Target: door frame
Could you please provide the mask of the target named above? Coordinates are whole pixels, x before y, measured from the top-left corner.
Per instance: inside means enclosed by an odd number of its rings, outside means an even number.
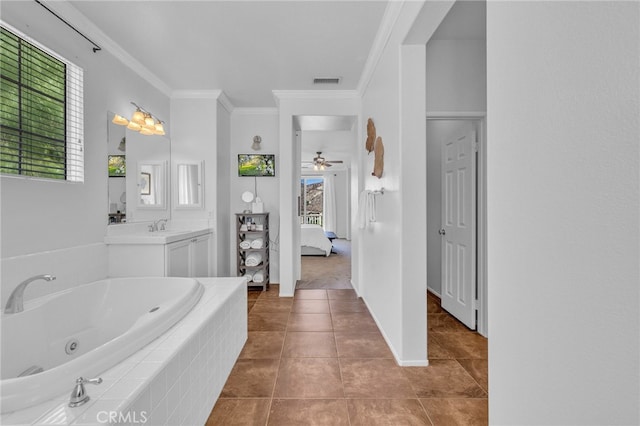
[[[477,165],[477,226],[477,237],[476,241],[477,247],[477,274],[476,278],[477,286],[477,307],[478,311],[477,332],[483,336],[488,338],[488,313],[487,296],[488,292],[487,283],[487,169],[486,165],[487,155],[487,145],[486,141],[487,129],[487,113],[482,111],[473,111],[469,112],[427,112],[426,121],[445,120],[475,121],[479,123],[479,129],[477,137],[478,142]]]

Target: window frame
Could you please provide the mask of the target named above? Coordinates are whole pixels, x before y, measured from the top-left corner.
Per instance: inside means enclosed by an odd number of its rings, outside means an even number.
[[[77,65],[8,24],[0,19],[0,27],[19,39],[19,43],[26,43],[54,59],[61,62],[64,66],[64,101],[60,105],[64,112],[64,123],[60,120],[61,128],[63,124],[64,141],[64,159],[56,163],[64,167],[64,177],[36,176],[19,172],[14,173],[0,172],[1,177],[21,179],[38,180],[53,182],[84,183],[84,116],[83,83],[83,70]],[[25,128],[21,123],[17,128],[12,127],[10,131],[21,133]],[[36,134],[35,138],[48,138],[46,134]],[[15,164],[19,166],[21,162],[16,160]],[[58,145],[50,144],[60,148],[60,141]]]

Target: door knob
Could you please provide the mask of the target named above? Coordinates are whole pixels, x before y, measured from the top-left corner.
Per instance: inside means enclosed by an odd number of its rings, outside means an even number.
[[[437,232],[441,235],[445,235],[446,233],[445,229],[441,229]]]

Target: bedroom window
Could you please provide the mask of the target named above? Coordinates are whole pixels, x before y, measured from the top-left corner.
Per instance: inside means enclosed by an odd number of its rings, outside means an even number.
[[[301,180],[301,204],[300,208],[301,216],[301,224],[314,224],[323,226],[323,213],[324,179],[321,177],[303,177]]]
[[[0,174],[79,182],[84,181],[83,128],[83,70],[3,23],[0,36],[0,117],[1,121],[0,142]]]

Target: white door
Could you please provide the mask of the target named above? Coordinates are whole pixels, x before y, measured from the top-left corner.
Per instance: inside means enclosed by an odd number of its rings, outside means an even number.
[[[441,306],[471,329],[476,328],[476,149],[476,135],[471,123],[446,141],[442,148],[442,227],[440,231],[442,238],[442,271]]]

